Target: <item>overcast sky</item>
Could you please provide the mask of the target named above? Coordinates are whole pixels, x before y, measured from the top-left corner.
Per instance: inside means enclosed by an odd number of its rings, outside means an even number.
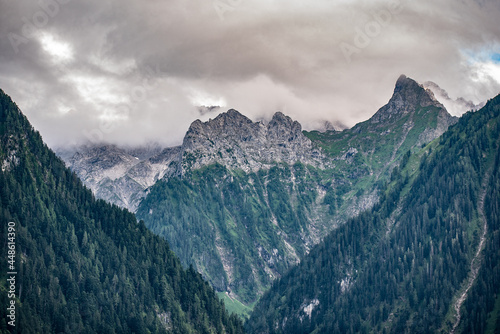
[[[50,146],[55,147],[89,140],[134,145],[157,140],[165,145],[179,144],[190,123],[198,118],[206,120],[230,108],[235,108],[252,119],[269,119],[274,112],[281,111],[302,123],[307,130],[317,127],[325,120],[348,127],[367,119],[390,98],[398,75],[404,74],[422,83],[432,81],[447,91],[451,99],[463,98],[478,103],[500,94],[500,0],[383,1],[365,0],[256,0],[135,0],[32,0],[0,0],[0,88],[12,97]],[[201,105],[219,105],[221,109],[202,113],[197,109]],[[454,107],[451,113],[459,114],[464,111]]]

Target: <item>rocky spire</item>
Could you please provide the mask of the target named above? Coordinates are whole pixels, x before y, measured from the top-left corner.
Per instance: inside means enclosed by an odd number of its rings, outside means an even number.
[[[393,95],[388,103],[377,111],[377,112],[371,119],[372,124],[384,121],[389,121],[397,119],[405,114],[415,112],[416,108],[423,107],[434,106],[445,110],[444,106],[436,100],[433,93],[412,79],[405,76],[401,74],[396,83]]]

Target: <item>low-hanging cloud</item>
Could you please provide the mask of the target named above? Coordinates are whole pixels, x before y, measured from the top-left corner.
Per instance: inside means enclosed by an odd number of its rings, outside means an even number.
[[[494,55],[500,53],[500,5],[496,0],[430,1],[393,0],[387,1],[275,1],[229,0],[201,1],[192,0],[152,1],[112,0],[108,1],[44,0],[37,2],[0,0],[0,87],[11,95],[49,144],[54,147],[93,141],[103,141],[134,146],[156,141],[168,146],[180,143],[190,123],[197,118],[207,119],[226,109],[234,108],[254,119],[268,119],[278,110],[285,112],[310,129],[328,121],[349,126],[368,118],[389,99],[396,79],[403,73],[421,82],[433,81],[446,90],[452,99],[463,98],[477,104],[500,93],[500,65]],[[200,105],[221,107],[200,112]]]

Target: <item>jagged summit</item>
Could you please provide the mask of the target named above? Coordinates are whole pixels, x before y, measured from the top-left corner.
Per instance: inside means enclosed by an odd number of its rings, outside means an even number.
[[[298,138],[302,135],[302,127],[300,123],[291,119],[290,117],[285,115],[281,112],[276,112],[273,116],[267,127],[268,129],[268,139],[282,140],[286,140],[291,141]]]
[[[188,170],[200,168],[209,164],[218,163],[232,169],[242,169],[248,172],[271,167],[277,163],[284,162],[292,164],[298,161],[320,167],[323,161],[323,155],[302,132],[302,125],[280,112],[276,113],[268,124],[253,121],[236,110],[231,109],[206,122],[197,119],[190,125],[181,146],[161,149],[155,146],[151,149],[142,149],[129,150],[106,144],[80,147],[70,152],[58,152],[65,160],[67,165],[77,173],[85,183],[98,197],[134,211],[151,186],[157,181],[165,177],[184,175]]]
[[[281,126],[289,128],[295,128],[300,127],[301,132],[302,128],[299,122],[293,120],[288,116],[279,111],[273,115],[273,116],[271,120],[268,125],[268,129],[270,127],[277,127]]]
[[[418,108],[423,107],[435,106],[446,111],[445,107],[439,102],[436,99],[431,91],[425,88],[414,80],[402,74],[398,79],[396,83],[393,95],[388,103],[377,111],[377,112],[371,119],[372,124],[384,121],[396,120],[402,115],[415,112]]]
[[[285,122],[289,123],[293,122],[291,118],[288,116],[287,116],[280,111],[277,111],[273,116],[271,122]]]
[[[387,104],[379,109],[367,122],[360,123],[354,127],[355,130],[386,134],[401,130],[404,138],[416,129],[424,130],[418,134],[417,145],[426,143],[438,137],[446,131],[450,125],[456,124],[458,118],[449,114],[446,109],[434,96],[431,90],[425,88],[414,80],[401,74],[396,83],[393,95]]]
[[[183,161],[181,174],[187,169],[195,169],[213,163],[218,163],[231,168],[239,168],[246,171],[257,170],[271,164],[278,162],[294,163],[300,161],[306,164],[318,165],[321,157],[320,152],[314,149],[311,141],[302,134],[302,125],[280,112],[275,113],[270,122],[266,125],[262,122],[254,122],[234,109],[231,109],[219,115],[214,119],[206,122],[196,121],[192,123],[184,139],[182,150]]]
[[[404,74],[401,74],[398,79],[396,83],[396,90],[406,86],[414,85],[412,86],[418,86],[418,83],[412,79],[408,77]]]
[[[242,114],[238,111],[234,109],[229,109],[228,111],[220,114],[212,121],[216,123],[217,124],[227,125],[236,124],[249,124],[253,122],[247,117]]]
[[[485,105],[486,101],[481,102],[477,104],[470,100],[466,100],[465,98],[461,97],[454,99],[450,97],[447,91],[434,82],[428,81],[422,85],[427,89],[431,90],[436,97],[444,104],[449,112],[454,115],[461,115],[466,112],[472,110],[478,110]]]
[[[416,98],[415,102],[420,102],[422,106],[431,105],[435,105],[439,107],[443,107],[443,105],[435,98],[434,94],[431,90],[427,89],[422,85],[418,83],[414,80],[407,77],[403,73],[398,79],[395,87],[394,94],[398,93],[404,98]]]
[[[189,140],[190,138],[202,135],[209,135],[215,133],[219,133],[223,131],[228,128],[244,128],[254,123],[251,120],[236,110],[234,109],[229,109],[229,110],[218,115],[215,119],[211,119],[207,122],[203,122],[198,119],[193,122],[190,126],[184,140],[185,145]],[[186,138],[188,140],[186,143]]]

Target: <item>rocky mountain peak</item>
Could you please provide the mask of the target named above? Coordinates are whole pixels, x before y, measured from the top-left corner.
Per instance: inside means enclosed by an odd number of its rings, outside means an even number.
[[[290,125],[294,122],[293,121],[290,117],[283,114],[282,112],[278,111],[273,116],[269,124],[283,124]]]
[[[219,114],[213,121],[208,121],[209,125],[211,122],[216,125],[220,125],[225,127],[232,126],[239,126],[247,124],[251,124],[252,122],[250,119],[243,115],[241,113],[234,109],[229,109],[227,112]]]
[[[192,132],[194,133],[215,131],[219,132],[221,131],[225,131],[230,128],[239,128],[244,127],[253,123],[250,119],[243,115],[235,109],[231,109],[226,112],[220,114],[214,119],[210,119],[206,122],[202,122],[202,121],[198,119],[193,122],[190,126],[188,133]]]
[[[396,83],[393,95],[388,103],[377,111],[377,112],[371,119],[372,123],[395,120],[399,119],[402,115],[415,112],[419,108],[433,106],[445,110],[444,106],[439,102],[436,99],[431,91],[425,88],[414,80],[401,74]]]
[[[413,86],[413,88],[416,88],[418,85],[418,83],[412,79],[403,74],[401,74],[396,83],[395,90],[395,91],[399,91],[404,89],[404,88]]]
[[[300,123],[291,119],[289,116],[287,116],[280,112],[276,112],[273,116],[267,127],[268,128],[267,139],[273,141],[288,141],[290,142],[299,138],[302,136],[302,127]]]
[[[398,79],[395,86],[394,95],[398,97],[398,95],[404,99],[408,100],[408,99],[418,103],[422,106],[435,105],[439,107],[443,107],[441,103],[437,101],[432,91],[428,89],[424,88],[424,86],[418,83],[414,80],[405,76],[406,75],[401,75]]]
[[[236,141],[247,140],[258,131],[258,124],[252,122],[251,120],[234,109],[231,109],[226,112],[220,114],[214,119],[204,122],[197,120],[192,123],[184,139],[182,146],[184,150],[192,150],[205,145],[211,146],[222,139],[232,142]]]
[[[231,109],[219,115],[214,119],[206,122],[196,121],[192,124],[185,138],[182,146],[183,156],[182,172],[187,169],[194,169],[216,162],[230,168],[240,168],[246,171],[256,170],[277,162],[293,163],[299,161],[308,164],[317,164],[321,154],[312,148],[312,142],[302,134],[302,125],[280,112],[276,112],[267,126],[260,122],[254,122],[234,109]]]

